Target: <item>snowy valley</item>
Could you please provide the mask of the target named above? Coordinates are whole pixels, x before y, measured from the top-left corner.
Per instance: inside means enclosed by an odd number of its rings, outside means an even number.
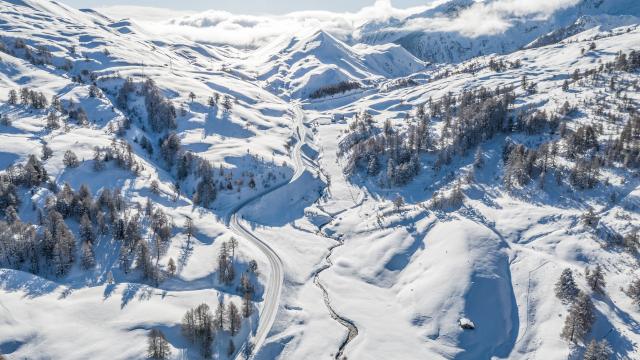
[[[350,36],[315,27],[250,48],[196,40],[183,36],[162,36],[131,19],[114,18],[95,10],[78,10],[50,0],[3,0],[0,11],[0,359],[599,359],[640,359],[640,176],[640,5],[632,0],[575,0],[552,10],[509,11],[510,1],[439,0],[409,15],[362,22]],[[471,20],[483,14],[500,14],[502,26],[470,32]]]

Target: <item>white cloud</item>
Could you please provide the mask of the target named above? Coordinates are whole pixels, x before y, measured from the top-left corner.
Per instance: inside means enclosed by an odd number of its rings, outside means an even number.
[[[542,19],[547,18],[555,12],[577,4],[581,0],[497,0],[489,2],[477,2],[468,8],[460,12],[456,18],[417,19],[413,20],[406,25],[410,28],[430,30],[458,32],[466,36],[475,37],[482,35],[490,35],[502,33],[510,27],[513,19],[519,17],[534,17]]]
[[[355,13],[340,13],[325,11],[303,11],[280,15],[250,15],[234,14],[224,11],[211,10],[197,13],[191,12],[182,12],[166,9],[129,6],[119,6],[99,9],[105,13],[114,17],[129,17],[135,20],[147,31],[163,36],[178,35],[197,41],[246,47],[257,47],[265,44],[280,36],[288,36],[319,29],[327,31],[342,39],[352,36],[362,24],[372,21],[383,21],[391,18],[402,19],[433,6],[447,2],[447,0],[432,1],[432,5],[405,9],[394,8],[389,0],[377,0],[374,5],[366,7]],[[407,30],[446,31],[458,32],[471,37],[500,33],[510,28],[513,17],[528,16],[547,17],[556,11],[576,4],[580,0],[496,0],[488,2],[479,1],[453,18],[418,18],[410,20],[403,25]]]
[[[392,6],[390,0],[377,0],[374,5],[366,7],[355,13],[339,13],[327,11],[302,11],[281,15],[249,15],[233,14],[225,11],[211,10],[198,13],[176,13],[176,11],[167,9],[129,6],[119,6],[109,7],[98,9],[106,14],[118,18],[130,17],[146,30],[159,35],[180,35],[196,41],[255,47],[263,45],[280,36],[297,34],[317,29],[322,29],[342,38],[349,36],[361,25],[371,20],[384,20],[392,17],[403,18],[426,7],[417,7],[406,9],[397,9]]]
[[[183,11],[165,8],[140,6],[128,5],[118,5],[116,6],[98,7],[96,10],[112,18],[117,19],[130,18],[142,22],[161,22],[173,17],[182,16],[188,16],[196,13],[192,11]]]

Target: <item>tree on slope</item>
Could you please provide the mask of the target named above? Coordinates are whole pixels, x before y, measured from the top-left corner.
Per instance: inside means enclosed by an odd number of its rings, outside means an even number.
[[[589,343],[584,354],[583,359],[586,360],[609,360],[611,357],[611,351],[608,342],[604,339],[600,341],[597,341],[593,338]]]
[[[241,323],[242,319],[241,318],[240,313],[235,303],[231,302],[228,307],[227,313],[228,319],[229,329],[231,336],[235,336],[240,330],[242,324]]]
[[[631,297],[632,300],[635,305],[640,307],[640,278],[635,280],[630,284],[630,285],[626,292],[629,297]]]
[[[71,168],[75,168],[79,166],[79,161],[76,155],[73,151],[69,150],[67,150],[64,155],[63,160],[63,164],[67,167]]]
[[[82,245],[82,249],[81,266],[85,269],[89,269],[94,267],[95,265],[95,257],[93,249],[90,242],[84,242]]]
[[[95,239],[95,233],[94,235],[93,225],[87,214],[85,213],[82,217],[79,230],[81,239],[86,242],[91,243],[93,243]]]
[[[216,329],[220,330],[220,331],[224,329],[225,322],[225,306],[224,299],[220,297],[219,303],[214,316],[214,325]]]
[[[207,304],[203,303],[195,308],[187,311],[183,318],[181,327],[182,333],[190,342],[199,345],[202,357],[209,359],[213,355],[211,345],[214,339],[214,319],[209,307]]]
[[[572,270],[566,267],[563,271],[558,281],[555,286],[555,290],[556,296],[564,302],[569,302],[573,301],[578,294],[579,290],[574,280]]]
[[[11,105],[16,105],[18,102],[18,95],[16,91],[17,90],[11,89],[9,92],[8,99],[8,103]]]
[[[593,271],[587,268],[585,272],[587,282],[592,290],[597,293],[604,294],[605,281],[602,267],[598,264]]]
[[[148,348],[147,353],[149,358],[156,359],[167,359],[171,354],[171,350],[167,341],[164,335],[160,330],[156,329],[152,329],[149,334],[148,339]]]
[[[595,320],[594,307],[592,302],[588,295],[581,292],[573,303],[565,320],[565,324],[561,333],[561,337],[566,340],[576,343],[583,340],[585,336],[589,333]]]
[[[189,241],[193,235],[194,231],[194,227],[192,219],[190,217],[186,217],[184,225],[185,233],[187,236]]]

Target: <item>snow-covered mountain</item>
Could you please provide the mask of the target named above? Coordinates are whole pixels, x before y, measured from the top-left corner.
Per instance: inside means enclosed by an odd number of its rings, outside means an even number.
[[[492,53],[503,54],[513,52],[531,43],[548,45],[559,41],[578,32],[601,26],[606,29],[637,23],[637,18],[640,14],[640,4],[633,0],[587,0],[556,2],[564,5],[550,12],[548,8],[553,6],[554,2],[544,2],[529,4],[532,9],[515,10],[497,0],[478,2],[471,0],[455,0],[443,2],[428,10],[408,17],[401,21],[394,19],[390,21],[369,23],[362,26],[358,32],[358,40],[370,44],[393,43],[401,45],[417,57],[429,62],[457,62]]]
[[[392,44],[369,46],[362,44],[352,47],[324,31],[320,30],[307,35],[292,37],[266,46],[249,55],[244,68],[256,70],[256,77],[266,82],[268,87],[277,93],[294,98],[307,98],[315,91],[324,87],[349,82],[361,84],[370,84],[384,79],[404,77],[424,69],[426,64],[416,58],[400,46]]]
[[[638,266],[640,207],[640,95],[640,4],[629,0],[594,0],[538,2],[453,0],[437,2],[418,14],[366,23],[348,40],[318,28],[250,50],[197,42],[181,36],[158,36],[130,19],[113,19],[93,10],[76,10],[54,0],[9,0],[0,4],[0,358],[15,359],[202,359],[639,359],[640,273]],[[473,14],[486,16],[490,26],[473,29]]]

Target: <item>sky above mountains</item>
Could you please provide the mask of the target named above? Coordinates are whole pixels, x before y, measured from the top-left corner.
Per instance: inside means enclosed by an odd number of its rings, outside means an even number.
[[[447,2],[447,0],[421,0],[422,5],[416,6],[417,0],[360,0],[349,1],[325,0],[298,1],[282,0],[266,1],[251,0],[231,2],[227,0],[213,1],[184,0],[178,3],[171,3],[165,0],[154,1],[151,5],[145,1],[101,0],[96,9],[116,19],[132,18],[148,31],[163,36],[183,36],[197,41],[251,48],[256,48],[266,44],[281,36],[302,35],[311,31],[324,30],[341,39],[357,36],[361,26],[370,22],[384,22],[390,18],[401,19]],[[457,32],[469,37],[497,34],[505,31],[512,25],[511,18],[533,14],[544,18],[559,10],[576,4],[579,0],[496,0],[489,2],[478,2],[452,17],[438,15],[425,17],[418,16],[402,24],[404,31],[444,31]],[[76,6],[89,8],[94,0],[66,0]],[[168,9],[177,5],[180,9]],[[198,7],[208,10],[192,10]],[[259,7],[266,7],[263,12]]]
[[[353,12],[373,4],[376,0],[306,0],[302,1],[288,0],[187,0],[178,1],[162,0],[64,0],[65,3],[78,8],[90,8],[112,6],[144,6],[169,8],[184,11],[221,10],[235,13],[250,14],[282,14],[295,11],[318,10],[341,12]],[[427,4],[430,0],[391,0],[394,7],[403,8]]]

